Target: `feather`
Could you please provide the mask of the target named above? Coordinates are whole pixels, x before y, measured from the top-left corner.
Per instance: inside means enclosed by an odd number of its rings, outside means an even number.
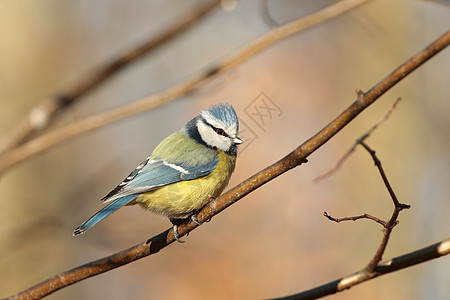
[[[134,200],[138,195],[131,195],[119,198],[114,201],[102,209],[74,230],[73,235],[75,236],[83,233],[92,227],[115,211]]]
[[[130,180],[125,183],[120,189],[114,189],[107,198],[105,197],[103,201],[109,202],[119,198],[134,194],[138,194],[151,191],[164,186],[185,180],[191,180],[203,177],[211,173],[215,169],[220,157],[216,156],[215,159],[204,165],[192,166],[177,163],[173,163],[160,159],[151,160]]]

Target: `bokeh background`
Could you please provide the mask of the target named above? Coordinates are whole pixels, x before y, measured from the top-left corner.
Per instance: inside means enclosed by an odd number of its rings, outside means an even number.
[[[9,170],[0,178],[0,296],[7,296],[61,272],[132,246],[170,227],[170,222],[136,207],[125,207],[82,236],[72,237],[72,230],[102,207],[99,200],[147,156],[162,139],[179,128],[202,109],[216,103],[228,101],[237,109],[248,145],[243,145],[230,186],[235,185],[283,156],[315,133],[355,100],[355,88],[367,90],[407,59],[449,29],[450,6],[433,1],[379,0],[369,3],[339,17],[280,42],[229,72],[211,81],[194,94],[71,140]],[[328,143],[309,158],[309,163],[287,173],[252,193],[189,235],[185,244],[174,244],[155,255],[58,291],[47,299],[252,299],[289,295],[333,280],[364,267],[373,255],[382,237],[381,226],[367,220],[336,224],[324,219],[324,210],[337,217],[368,213],[387,219],[392,212],[392,203],[368,154],[359,148],[339,172],[324,181],[313,183],[313,179],[331,169],[357,138],[386,114],[397,97],[404,98],[390,119],[367,141],[377,152],[400,200],[413,206],[401,214],[384,257],[390,258],[441,240],[449,235],[450,153],[450,107],[449,103],[450,53],[448,48],[402,81]],[[0,135],[5,136],[40,101],[70,87],[87,74],[165,28],[200,1],[116,1],[7,0],[0,3]],[[240,1],[230,10],[217,8],[189,31],[138,61],[82,99],[54,124],[50,130],[165,89],[237,50],[271,29],[257,1]],[[331,297],[339,299],[449,299],[450,259],[442,258],[376,279]],[[313,12],[336,1],[283,1],[268,1],[268,9],[273,18],[283,23]],[[260,128],[246,112],[262,92],[280,109]]]

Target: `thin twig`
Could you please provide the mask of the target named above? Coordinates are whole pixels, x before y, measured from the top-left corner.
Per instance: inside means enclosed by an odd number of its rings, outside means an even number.
[[[390,219],[385,226],[384,235],[382,242],[376,254],[372,260],[367,267],[368,272],[372,272],[375,267],[381,259],[387,245],[388,240],[393,228],[397,223],[398,215],[401,210],[410,208],[410,205],[403,204],[399,202],[397,197],[390,184],[383,168],[381,162],[376,155],[375,151],[368,146],[363,140],[359,143],[369,152],[371,156],[374,161],[375,165],[378,169],[385,185],[388,190],[392,200],[394,204],[394,211]]]
[[[370,154],[374,162],[376,167],[377,167],[385,185],[388,190],[392,200],[394,204],[394,210],[392,215],[390,219],[385,226],[383,238],[378,249],[377,250],[375,255],[369,263],[367,267],[367,272],[372,272],[376,266],[381,260],[387,245],[391,233],[394,227],[398,222],[398,216],[401,210],[410,208],[410,206],[399,202],[397,197],[390,184],[383,168],[381,162],[376,155],[375,151],[368,146],[362,139],[360,143]]]
[[[330,215],[326,212],[324,212],[324,216],[328,218],[331,221],[333,221],[337,223],[344,221],[356,221],[362,219],[368,219],[376,222],[380,224],[384,227],[386,227],[387,223],[387,222],[378,218],[373,216],[366,213],[362,215],[347,217],[339,218],[335,218]]]
[[[22,121],[12,132],[8,140],[4,140],[0,146],[0,153],[18,146],[22,144],[26,141],[34,134],[41,131],[46,128],[67,108],[79,100],[89,92],[123,69],[165,43],[171,40],[196,24],[214,8],[220,4],[219,0],[214,0],[198,5],[191,10],[183,13],[175,22],[162,32],[146,41],[142,44],[108,63],[94,72],[89,73],[82,77],[81,81],[66,91],[61,92],[56,96],[43,101],[31,110],[27,118]]]
[[[388,119],[395,109],[398,103],[400,102],[401,98],[397,98],[393,105],[384,118],[383,118],[379,121],[367,132],[363,135],[360,139],[356,140],[352,147],[349,150],[338,162],[333,169],[332,169],[326,173],[317,177],[312,181],[316,183],[330,176],[340,169],[341,167],[353,152],[354,152],[360,141],[364,140],[370,136],[372,132],[378,128],[381,124],[388,120]],[[357,90],[356,92],[359,97],[361,91]]]
[[[376,152],[367,145],[365,141],[372,133],[375,130],[388,119],[396,107],[401,98],[398,98],[394,103],[392,107],[385,116],[385,117],[378,122],[357,140],[350,150],[343,156],[335,168],[326,174],[318,178],[320,179],[334,173],[350,155],[355,149],[357,145],[360,145],[366,149],[371,156],[375,164],[389,193],[394,204],[394,211],[389,221],[385,221],[379,218],[366,214],[355,216],[339,218],[335,218],[331,216],[326,212],[324,212],[324,216],[330,220],[335,222],[348,221],[350,220],[355,221],[361,219],[369,219],[381,224],[384,228],[384,232],[382,241],[377,249],[375,256],[371,260],[366,268],[368,273],[372,272],[375,267],[381,260],[388,243],[390,235],[394,226],[398,224],[398,215],[401,210],[410,208],[410,206],[405,204],[400,203],[388,180],[380,160],[376,155]],[[358,97],[361,97],[361,92],[357,90]]]
[[[371,156],[389,193],[394,204],[394,210],[389,221],[385,221],[379,218],[366,214],[351,217],[337,218],[332,217],[326,212],[324,212],[324,216],[330,220],[335,222],[348,221],[350,220],[355,221],[361,219],[369,219],[381,224],[384,228],[383,238],[374,256],[366,267],[366,272],[371,273],[381,260],[386,248],[394,226],[398,224],[398,217],[401,210],[410,208],[410,206],[399,202],[397,197],[391,185],[388,180],[385,172],[379,159],[376,155],[376,152],[365,143],[365,141],[371,134],[374,130],[378,128],[381,124],[387,120],[394,110],[400,99],[399,97],[392,107],[383,119],[378,122],[368,131],[364,135],[358,139],[349,152],[343,157],[347,158],[354,150],[357,145],[361,145]],[[340,163],[342,164],[343,160],[341,158]],[[333,170],[337,170],[336,166]]]
[[[256,189],[304,162],[306,158],[324,144],[393,86],[417,68],[450,44],[450,32],[447,32],[395,70],[354,102],[340,115],[307,141],[280,160],[257,173],[206,205],[196,216],[199,222],[203,223],[210,219]],[[30,288],[10,297],[9,299],[39,299],[58,290],[88,278],[111,270],[156,253],[168,245],[175,241],[173,230],[169,229],[147,241],[112,255],[59,274]],[[184,236],[199,226],[190,221],[178,226],[179,235]]]
[[[275,43],[313,26],[320,24],[364,3],[370,0],[343,0],[320,11],[271,30],[264,35],[250,43],[241,50],[235,53],[216,64],[176,85],[161,92],[108,111],[83,119],[34,139],[18,147],[4,153],[0,158],[0,174],[15,165],[33,156],[67,140],[139,113],[163,104],[189,94],[205,82],[212,77],[225,72],[237,66]]]
[[[382,275],[394,272],[400,270],[450,254],[450,237],[442,241],[424,248],[399,256],[387,261],[380,262],[371,273],[368,273],[366,269],[364,269],[339,279],[317,287],[294,295],[274,299],[281,300],[304,300],[315,299],[340,292],[351,287]]]

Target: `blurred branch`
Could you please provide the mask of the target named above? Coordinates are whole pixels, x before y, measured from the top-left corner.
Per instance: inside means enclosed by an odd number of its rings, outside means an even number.
[[[320,24],[370,0],[343,0],[312,14],[279,27],[273,29],[264,35],[250,43],[244,48],[196,75],[194,75],[182,82],[169,88],[164,91],[102,113],[81,120],[36,138],[24,144],[4,153],[0,158],[0,174],[15,165],[31,157],[67,140],[88,132],[147,110],[189,94],[195,90],[198,86],[214,76],[227,71],[237,66],[277,42],[315,25]]]
[[[271,27],[276,27],[281,25],[280,23],[273,18],[269,11],[268,6],[267,0],[260,0],[259,3],[259,9],[262,19]]]
[[[110,62],[96,71],[83,77],[80,82],[67,90],[59,93],[59,95],[43,101],[32,109],[27,118],[22,121],[12,132],[9,138],[3,141],[0,147],[0,153],[4,152],[20,145],[27,141],[32,135],[42,131],[50,125],[65,109],[69,107],[92,90],[132,63],[141,58],[148,53],[186,31],[198,22],[220,3],[220,1],[215,0],[202,3],[191,10],[184,13],[173,22],[167,29],[135,48]]]
[[[422,1],[432,2],[436,4],[446,5],[450,5],[450,1],[448,0],[424,0]]]
[[[350,105],[347,109],[315,135],[280,160],[257,173],[206,205],[197,215],[198,221],[202,223],[208,220],[259,187],[306,161],[307,157],[323,145],[337,133],[393,86],[447,46],[450,42],[450,30],[428,46],[396,69],[389,75],[365,93],[360,92],[357,100]],[[8,299],[39,299],[58,290],[88,278],[111,270],[156,253],[175,241],[173,230],[169,229],[147,241],[112,255],[83,265],[74,269],[60,273],[51,278],[17,294]],[[177,227],[179,235],[184,236],[198,226],[192,220]]]
[[[313,180],[313,182],[317,182],[326,178],[330,176],[340,169],[340,168],[343,164],[348,158],[355,150],[356,148],[360,143],[360,141],[363,141],[370,136],[372,132],[378,128],[381,124],[388,120],[388,119],[392,113],[395,109],[398,103],[400,102],[401,98],[397,98],[392,107],[389,111],[385,116],[385,117],[375,124],[372,128],[356,141],[352,147],[338,162],[335,167],[326,173],[322,175],[319,176]],[[356,91],[359,97],[363,96],[362,91],[361,92],[358,88]]]
[[[450,237],[442,241],[424,248],[396,257],[390,260],[378,263],[372,272],[368,273],[366,268],[365,269],[315,288],[308,290],[298,294],[280,298],[275,298],[279,300],[298,300],[315,299],[340,292],[353,286],[385,274],[400,270],[447,255],[450,253]]]

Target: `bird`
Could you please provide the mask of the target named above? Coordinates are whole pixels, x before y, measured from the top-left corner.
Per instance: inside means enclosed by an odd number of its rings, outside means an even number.
[[[118,185],[100,200],[109,204],[95,214],[74,230],[73,236],[80,235],[117,210],[126,205],[139,205],[145,209],[168,218],[172,224],[175,239],[179,242],[185,242],[180,239],[177,227],[189,217],[200,226],[195,214],[210,201],[219,196],[227,185],[235,168],[238,146],[243,140],[238,137],[239,123],[234,107],[227,103],[222,103],[203,110],[195,117],[189,121],[178,131],[170,135],[160,142],[151,155],[140,164]]]

